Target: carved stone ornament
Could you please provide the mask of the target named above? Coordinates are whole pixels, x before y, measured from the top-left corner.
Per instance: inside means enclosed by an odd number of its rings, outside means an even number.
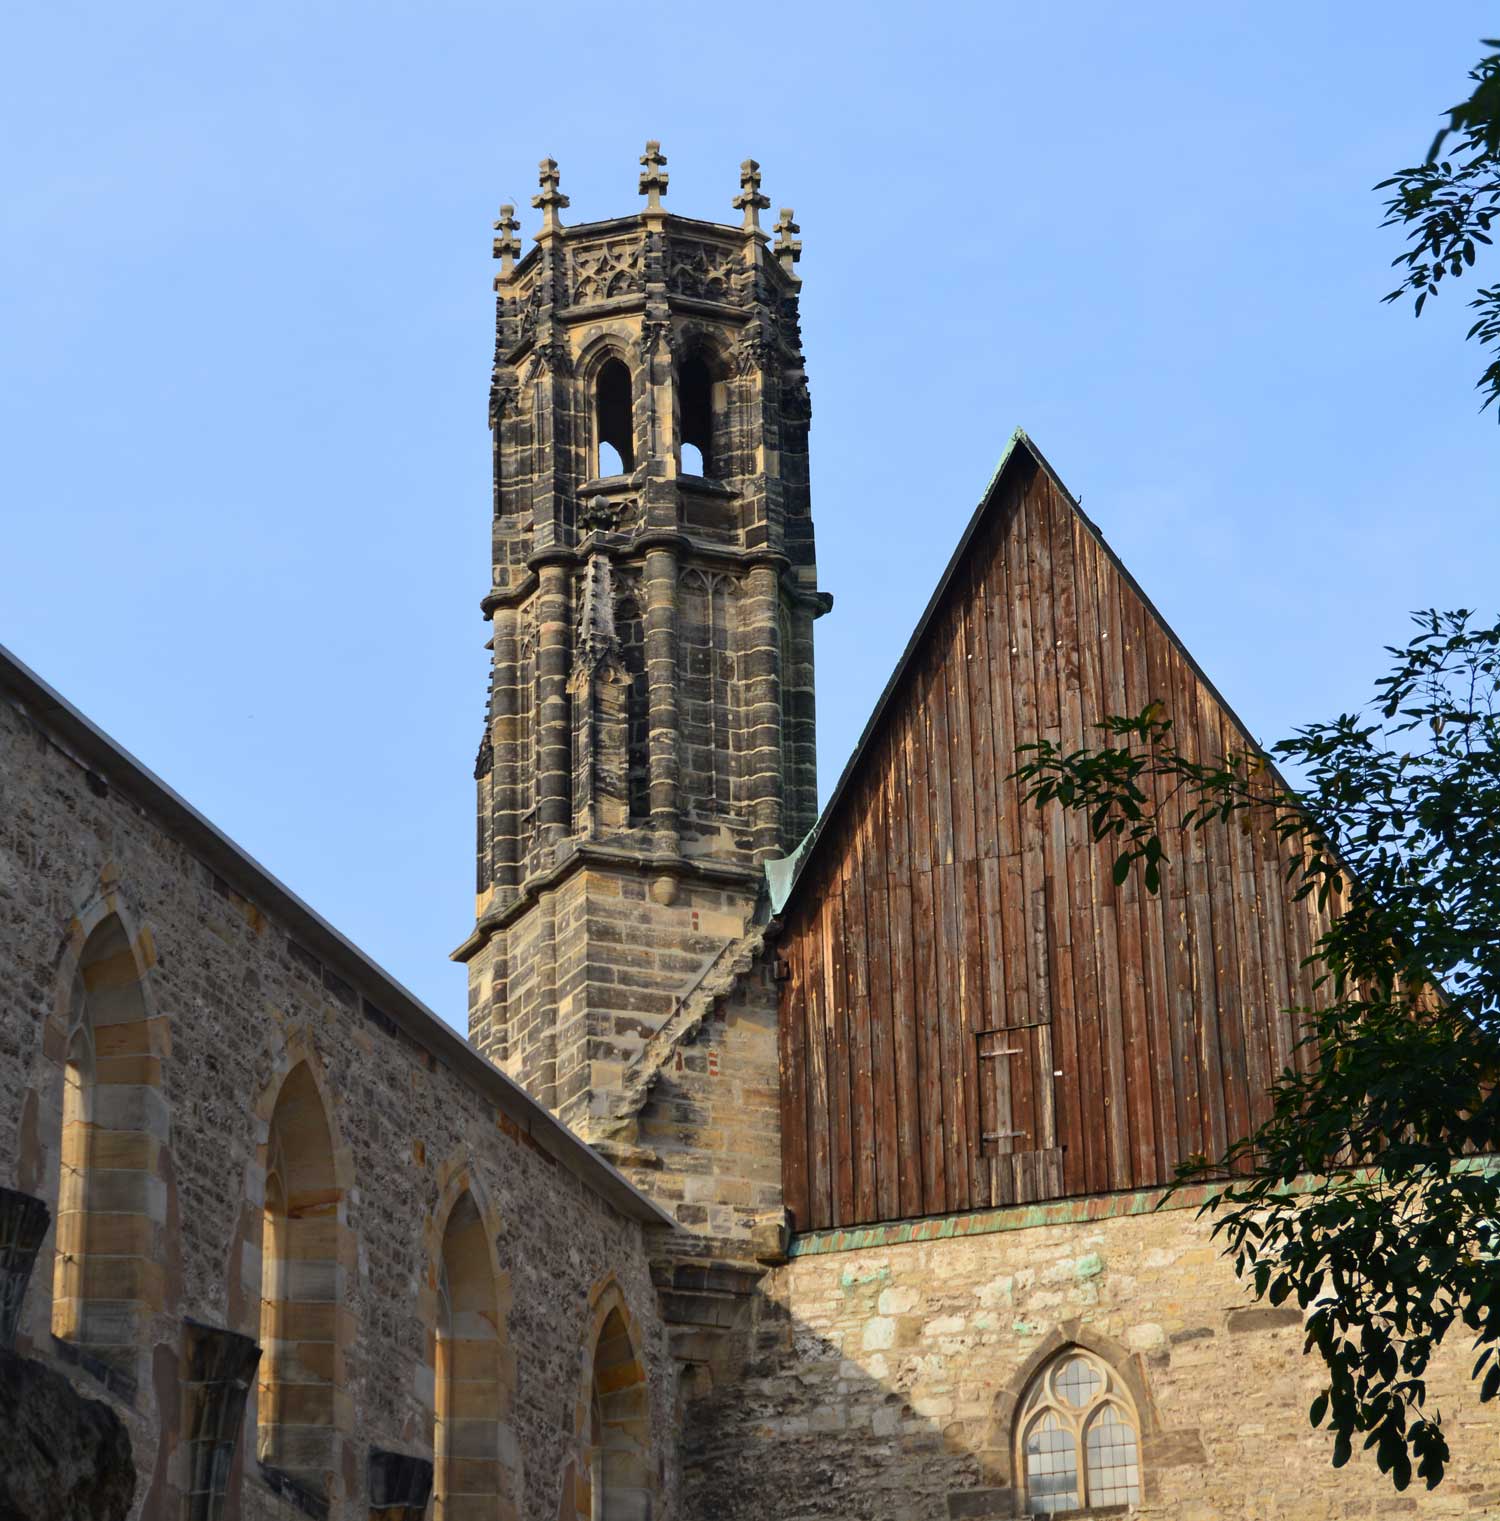
[[[642,363],[648,364],[660,346],[664,346],[669,354],[675,354],[677,345],[674,329],[669,319],[649,317],[642,322],[639,341],[639,350]]]
[[[549,373],[559,376],[566,376],[572,373],[572,357],[567,344],[560,336],[554,335],[537,344],[534,353],[536,358]]]
[[[572,302],[578,305],[586,305],[637,292],[644,288],[641,244],[637,238],[612,241],[576,250],[571,255]]]
[[[742,378],[764,371],[773,352],[773,344],[768,334],[760,326],[751,326],[741,336],[734,350],[734,361],[736,373]]]
[[[734,283],[734,276],[743,265],[738,251],[720,245],[672,240],[668,247],[667,278],[669,288],[678,294],[725,303],[739,303],[740,294]]]
[[[584,498],[578,509],[577,519],[580,530],[588,532],[597,531],[613,532],[617,530],[635,510],[634,498],[614,498],[602,495]]]
[[[491,428],[495,426],[501,418],[514,413],[520,390],[512,377],[508,376],[504,381],[497,380],[491,383],[489,412]]]
[[[545,298],[542,282],[538,280],[526,294],[524,307],[520,313],[518,332],[518,343],[523,343],[531,338],[535,334]]]

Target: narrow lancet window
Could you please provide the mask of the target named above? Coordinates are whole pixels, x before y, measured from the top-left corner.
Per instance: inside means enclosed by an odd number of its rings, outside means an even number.
[[[651,1514],[651,1487],[647,1393],[644,1374],[626,1325],[618,1310],[612,1310],[601,1328],[594,1356],[588,1432],[589,1507],[581,1513],[591,1521],[649,1521]]]
[[[595,390],[595,409],[597,452],[597,473],[600,478],[629,473],[634,467],[633,415],[630,372],[624,363],[612,357],[604,363],[598,374]]]
[[[343,1278],[339,1250],[344,1205],[335,1171],[332,1138],[320,1093],[306,1064],[301,1062],[285,1079],[274,1110],[267,1141],[262,1270],[261,1359],[258,1400],[258,1459],[280,1480],[288,1480],[313,1501],[326,1503],[335,1466],[337,1397],[342,1379],[339,1322]]]
[[[501,1491],[500,1440],[501,1404],[497,1291],[484,1224],[471,1194],[465,1191],[451,1211],[443,1238],[440,1265],[436,1346],[435,1521],[459,1521],[466,1517],[494,1516]]]
[[[719,461],[715,458],[714,439],[715,385],[707,364],[695,354],[683,362],[678,373],[681,466],[683,473],[708,477],[718,474]]]
[[[134,1388],[140,1328],[158,1290],[166,1195],[160,1180],[160,1154],[168,1140],[168,1118],[136,954],[118,917],[111,917],[93,931],[84,946],[72,992],[63,1099],[53,1310],[53,1333],[78,1353],[85,1366],[113,1387]]]

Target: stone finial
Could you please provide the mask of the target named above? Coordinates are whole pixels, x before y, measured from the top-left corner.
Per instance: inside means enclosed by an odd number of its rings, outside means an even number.
[[[515,206],[509,203],[501,205],[499,219],[493,223],[494,230],[501,235],[493,239],[493,257],[501,260],[501,277],[509,277],[521,252],[521,243],[516,235],[520,225],[514,216]]]
[[[560,177],[556,161],[548,156],[539,162],[539,175],[540,193],[532,198],[531,205],[543,212],[543,226],[540,236],[550,235],[560,230],[561,226],[558,213],[569,206],[569,198],[559,190]]]
[[[661,154],[659,140],[647,140],[645,154],[638,160],[643,167],[639,180],[639,193],[648,197],[648,211],[660,209],[661,197],[667,192],[669,175],[665,172],[666,157]]]
[[[788,275],[792,274],[794,265],[801,259],[802,242],[794,236],[801,231],[799,224],[795,222],[792,208],[782,207],[779,219],[774,228],[777,238],[773,251]]]
[[[759,231],[759,212],[770,207],[770,199],[760,192],[761,178],[760,165],[753,159],[745,159],[740,166],[740,194],[733,199],[732,206],[744,213],[744,231]]]

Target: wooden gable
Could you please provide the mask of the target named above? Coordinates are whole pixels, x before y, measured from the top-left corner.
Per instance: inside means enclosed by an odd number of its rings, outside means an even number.
[[[1267,1115],[1270,1079],[1295,1059],[1292,1008],[1314,999],[1303,961],[1322,926],[1311,904],[1292,902],[1279,843],[1268,826],[1171,829],[1182,805],[1163,797],[1168,857],[1160,896],[1147,895],[1137,872],[1115,888],[1110,848],[1093,846],[1082,817],[1022,805],[1014,772],[1017,746],[1044,734],[1067,750],[1098,742],[1097,721],[1162,700],[1185,750],[1206,757],[1251,744],[1249,737],[1028,440],[1018,434],[839,784],[781,915],[781,1088],[785,1201],[800,1231],[1168,1184],[1179,1162],[1200,1151],[1215,1155]]]

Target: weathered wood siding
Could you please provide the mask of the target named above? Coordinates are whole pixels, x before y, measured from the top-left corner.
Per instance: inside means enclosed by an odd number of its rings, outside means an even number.
[[[780,946],[784,1188],[798,1230],[969,1210],[1003,1203],[1163,1185],[1186,1156],[1217,1152],[1269,1112],[1264,1092],[1275,1073],[1294,1060],[1295,1020],[1286,1011],[1314,996],[1301,963],[1320,927],[1312,906],[1292,902],[1277,841],[1265,823],[1169,831],[1162,893],[1147,895],[1137,871],[1116,889],[1110,848],[1092,846],[1082,817],[1023,805],[1012,773],[1018,745],[1043,734],[1069,750],[1097,740],[1098,719],[1163,701],[1186,750],[1213,757],[1248,741],[1081,513],[1022,442],[1002,472],[962,559],[865,742],[786,910]],[[1162,798],[1166,819],[1181,818],[1181,804]]]

